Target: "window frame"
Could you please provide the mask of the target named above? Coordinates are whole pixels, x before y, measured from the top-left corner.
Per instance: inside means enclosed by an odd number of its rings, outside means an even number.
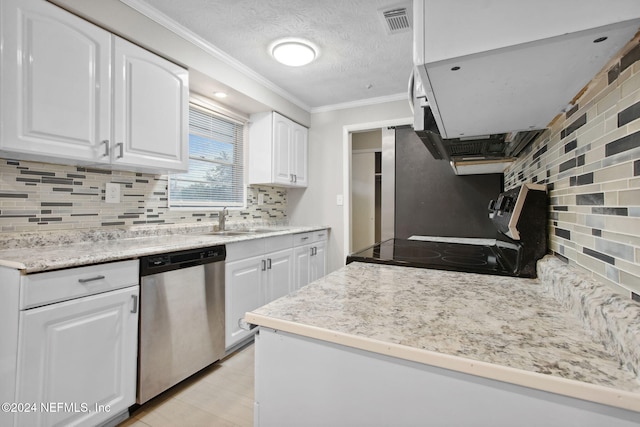
[[[212,202],[198,201],[188,205],[173,205],[171,194],[171,183],[175,175],[179,175],[179,173],[170,173],[167,177],[167,206],[169,210],[176,211],[217,211],[224,207],[234,210],[247,209],[248,163],[248,134],[249,117],[245,115],[222,106],[204,97],[192,94],[189,99],[188,112],[193,107],[220,119],[242,125],[242,176],[241,180],[242,192],[242,203],[234,202],[216,201]],[[189,139],[191,134],[189,125],[188,124],[187,138]],[[189,150],[189,160],[191,160],[191,151]]]

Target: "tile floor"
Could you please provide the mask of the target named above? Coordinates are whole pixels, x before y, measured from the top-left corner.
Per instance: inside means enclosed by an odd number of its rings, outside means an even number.
[[[117,427],[170,427],[179,426],[202,427],[251,427],[253,422],[254,378],[254,345],[250,344],[219,362],[207,368],[138,408],[129,419],[122,423]]]

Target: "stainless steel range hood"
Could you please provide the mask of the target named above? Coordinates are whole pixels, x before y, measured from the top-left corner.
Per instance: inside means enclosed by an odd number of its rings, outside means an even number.
[[[476,163],[481,161],[496,164],[512,161],[532,142],[545,130],[541,129],[517,132],[446,139],[442,139],[430,107],[426,105],[418,112],[422,117],[422,126],[414,123],[414,130],[435,159],[449,160],[455,164],[470,162]],[[486,173],[499,173],[503,170],[492,170]]]
[[[415,72],[410,77],[408,89],[410,104],[414,114],[414,130],[431,154],[435,159],[450,161],[455,174],[500,173],[532,142],[546,129],[539,129],[523,131],[455,138],[442,138],[432,109],[428,101],[419,73]]]

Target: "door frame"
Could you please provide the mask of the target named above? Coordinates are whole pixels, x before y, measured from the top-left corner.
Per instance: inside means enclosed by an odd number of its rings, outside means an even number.
[[[402,118],[348,125],[343,126],[343,202],[344,206],[343,211],[343,260],[350,254],[351,233],[352,226],[351,223],[351,170],[352,133],[390,127],[409,125],[413,125],[413,117]],[[384,137],[383,139],[383,149],[385,148]]]

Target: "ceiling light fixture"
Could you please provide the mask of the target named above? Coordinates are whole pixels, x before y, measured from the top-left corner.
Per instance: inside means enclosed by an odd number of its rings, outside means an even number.
[[[302,66],[310,63],[318,57],[319,49],[312,43],[306,40],[295,38],[284,38],[276,41],[270,45],[269,50],[272,56],[279,62],[285,65],[292,66]]]
[[[227,93],[221,91],[217,91],[212,94],[217,98],[222,99],[223,99],[227,97],[228,96]]]

